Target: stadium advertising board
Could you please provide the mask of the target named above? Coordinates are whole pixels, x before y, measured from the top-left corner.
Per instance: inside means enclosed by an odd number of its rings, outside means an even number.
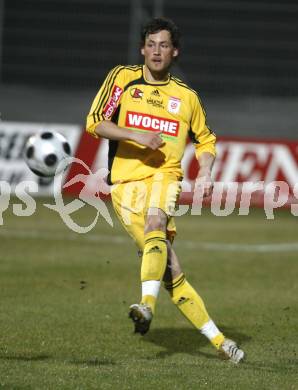
[[[297,203],[298,194],[294,193],[294,188],[298,181],[298,141],[270,140],[256,140],[241,138],[227,138],[219,137],[217,145],[217,158],[213,170],[213,174],[215,182],[215,189],[221,188],[217,195],[219,202],[226,198],[227,189],[232,186],[235,190],[238,204],[242,195],[248,197],[251,205],[262,206],[264,201],[264,195],[269,186],[275,183],[273,191],[278,191],[281,206],[288,206],[293,203]],[[94,172],[103,167],[107,168],[107,158],[108,144],[106,140],[94,140],[87,134],[83,134],[78,148],[77,157],[85,161]],[[183,191],[181,199],[182,203],[191,203],[193,199],[193,187],[198,171],[198,164],[196,160],[192,143],[188,143],[182,163],[184,174]],[[94,180],[96,176],[90,176],[84,183],[89,188],[90,194],[94,194],[94,190],[97,186]],[[71,169],[69,178],[79,173],[81,168],[77,165]],[[73,193],[77,193],[80,187],[73,186],[67,190]]]
[[[265,188],[274,183],[280,183],[279,196],[283,195],[287,198],[284,205],[287,206],[292,203],[296,203],[298,195],[294,196],[294,188],[297,183],[298,186],[298,142],[294,141],[274,140],[256,140],[241,138],[218,138],[217,149],[217,158],[213,170],[213,176],[216,183],[222,183],[225,189],[233,183],[237,186],[237,196],[255,189],[251,194],[251,205],[263,206]],[[198,171],[198,165],[194,155],[192,144],[188,144],[183,161],[183,167],[185,174],[186,183],[193,184]],[[186,199],[191,198],[187,194]],[[239,183],[238,187],[235,183]]]
[[[255,140],[243,138],[229,138],[219,137],[217,145],[217,158],[213,170],[213,174],[215,182],[213,200],[220,203],[224,200],[234,202],[235,197],[237,205],[240,201],[248,202],[252,206],[263,206],[264,200],[269,187],[273,184],[272,189],[278,195],[280,207],[298,203],[298,141],[272,140]],[[96,140],[84,131],[77,125],[7,122],[2,121],[0,125],[0,171],[1,193],[9,190],[13,195],[18,184],[26,181],[35,182],[37,190],[32,191],[32,195],[52,195],[54,191],[53,178],[42,179],[33,174],[23,161],[23,154],[24,146],[29,136],[36,133],[47,131],[58,131],[66,137],[76,158],[85,164],[73,163],[68,172],[66,183],[80,173],[84,176],[83,182],[75,182],[66,188],[65,192],[78,196],[84,188],[84,194],[91,197],[103,195],[98,192],[98,169],[107,168],[108,141],[104,140]],[[183,190],[180,203],[185,204],[191,204],[194,198],[193,193],[195,180],[198,172],[198,164],[196,160],[192,143],[188,143],[182,163],[184,173]],[[232,197],[227,197],[228,193]]]

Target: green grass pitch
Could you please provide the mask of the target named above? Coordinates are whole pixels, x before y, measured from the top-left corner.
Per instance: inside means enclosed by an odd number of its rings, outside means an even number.
[[[206,209],[201,216],[185,216],[177,218],[178,235],[175,246],[188,279],[202,296],[212,317],[225,334],[240,343],[247,355],[246,361],[238,366],[219,360],[216,353],[199,332],[192,328],[170,301],[166,292],[162,289],[151,331],[143,337],[133,334],[132,325],[127,315],[129,305],[138,301],[140,295],[139,274],[139,262],[134,245],[116,221],[113,229],[100,217],[95,228],[88,234],[78,234],[69,230],[55,212],[45,208],[40,200],[35,214],[29,217],[15,217],[11,208],[3,214],[3,224],[0,228],[1,245],[0,266],[0,388],[7,389],[226,389],[297,389],[298,293],[298,258],[297,217],[292,216],[289,210],[278,211],[274,220],[266,220],[263,210],[252,210],[249,216],[214,217]],[[95,216],[95,210],[88,206],[77,212],[76,221],[88,225]]]

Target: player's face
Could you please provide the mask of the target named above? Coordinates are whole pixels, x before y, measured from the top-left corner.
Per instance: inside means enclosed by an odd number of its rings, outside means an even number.
[[[171,36],[169,31],[165,30],[162,30],[158,32],[153,34],[149,34],[146,38],[144,47],[141,50],[141,52],[144,57],[145,64],[153,76],[160,75],[164,75],[168,70],[174,58],[178,56],[178,49],[174,47],[171,40]]]

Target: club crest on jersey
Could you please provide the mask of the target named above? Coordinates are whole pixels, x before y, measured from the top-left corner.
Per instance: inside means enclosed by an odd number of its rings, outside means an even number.
[[[112,91],[111,97],[110,98],[103,111],[103,116],[104,114],[105,119],[110,119],[114,113],[118,105],[118,103],[123,92],[123,89],[116,85],[115,85]]]
[[[143,95],[143,91],[138,88],[133,88],[131,89],[130,90],[130,95],[131,95],[133,99],[142,99]]]
[[[176,114],[179,113],[180,108],[181,104],[181,100],[178,98],[174,97],[170,97],[168,103],[168,112]]]

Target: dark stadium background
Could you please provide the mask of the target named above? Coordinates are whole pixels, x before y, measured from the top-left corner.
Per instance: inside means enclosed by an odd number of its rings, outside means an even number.
[[[12,121],[75,123],[84,125],[86,113],[97,90],[107,71],[116,64],[139,63],[141,59],[138,54],[138,35],[140,24],[150,16],[163,14],[173,19],[181,28],[183,35],[183,44],[181,56],[175,72],[200,93],[207,110],[210,125],[218,135],[240,135],[267,138],[297,139],[298,112],[297,108],[298,84],[298,6],[296,1],[257,0],[243,1],[230,0],[188,1],[172,0],[156,1],[126,0],[0,0],[0,111],[2,120]]]

